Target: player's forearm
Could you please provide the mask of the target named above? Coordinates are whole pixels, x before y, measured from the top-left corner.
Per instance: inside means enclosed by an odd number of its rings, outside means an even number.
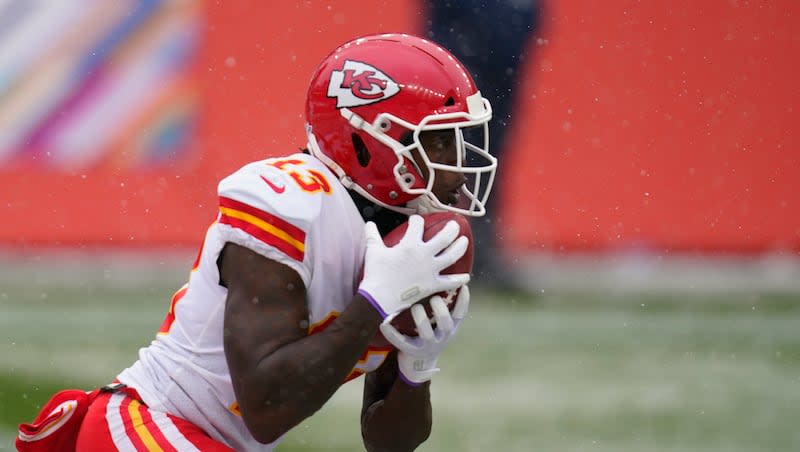
[[[432,426],[432,409],[430,401],[429,381],[413,388],[397,378],[386,397],[375,402],[367,408],[362,418],[362,435],[366,449],[370,452],[401,452],[413,451],[429,437]]]
[[[247,379],[249,397],[248,410],[243,410],[249,429],[269,443],[320,409],[341,385],[367,347],[368,343],[376,334],[381,316],[360,296],[324,331],[304,338],[284,346],[262,358]]]

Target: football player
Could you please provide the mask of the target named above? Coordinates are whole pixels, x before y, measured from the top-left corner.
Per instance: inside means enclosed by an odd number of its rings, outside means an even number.
[[[308,89],[306,111],[308,146],[306,152],[249,163],[222,180],[218,185],[219,215],[207,232],[187,284],[175,294],[155,341],[140,351],[138,361],[120,373],[113,384],[92,393],[78,408],[89,407],[77,434],[77,450],[271,450],[288,431],[321,408],[343,383],[366,373],[361,421],[366,450],[414,450],[431,432],[430,380],[437,370],[437,359],[457,330],[469,304],[468,274],[440,275],[463,255],[468,245],[453,221],[427,242],[422,240],[424,213],[448,210],[475,217],[484,214],[497,162],[488,152],[488,125],[492,109],[462,65],[448,52],[430,41],[399,33],[356,38],[333,51],[318,67]],[[432,294],[462,287],[452,312],[437,295],[431,298],[435,327],[425,314],[413,316],[420,336],[406,338],[389,324],[393,316]],[[32,450],[44,432],[58,430],[64,411],[53,400],[34,425],[22,430],[17,444]],[[406,220],[410,224],[404,237],[395,247],[386,247],[381,237]],[[465,128],[478,128],[479,142],[465,140]],[[387,341],[376,341],[380,330]]]

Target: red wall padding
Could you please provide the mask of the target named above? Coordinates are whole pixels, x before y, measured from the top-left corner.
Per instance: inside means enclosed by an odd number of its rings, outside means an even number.
[[[800,150],[798,146],[800,91],[795,66],[800,50],[800,34],[793,31],[800,15],[800,4],[791,0],[722,2],[671,1],[663,2],[569,0],[547,2],[541,31],[519,91],[515,127],[502,161],[502,226],[506,247],[511,251],[644,249],[755,252],[777,249],[800,250]],[[380,31],[419,31],[425,21],[416,1],[366,2],[347,0],[329,7],[313,2],[206,2],[205,34],[194,74],[199,82],[202,111],[199,133],[184,161],[155,170],[126,170],[109,166],[66,172],[22,164],[0,168],[0,245],[113,246],[195,246],[215,214],[215,181],[247,161],[293,151],[305,145],[302,114],[306,85],[317,62],[336,45],[356,35]]]

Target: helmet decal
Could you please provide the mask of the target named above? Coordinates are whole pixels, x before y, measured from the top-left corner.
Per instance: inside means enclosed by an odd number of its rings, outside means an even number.
[[[400,92],[400,87],[393,79],[380,70],[368,64],[356,61],[346,60],[341,71],[333,70],[326,96],[337,99],[336,108],[346,108],[367,105],[387,99]]]

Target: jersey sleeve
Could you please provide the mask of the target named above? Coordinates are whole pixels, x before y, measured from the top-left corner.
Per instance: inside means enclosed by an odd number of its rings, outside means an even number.
[[[306,252],[309,231],[318,214],[319,209],[315,197],[306,195],[301,191],[296,190],[291,181],[284,173],[262,162],[254,162],[244,167],[221,181],[218,187],[219,214],[217,224],[223,241],[235,243],[292,268],[300,275],[307,288],[310,282],[312,266]]]

